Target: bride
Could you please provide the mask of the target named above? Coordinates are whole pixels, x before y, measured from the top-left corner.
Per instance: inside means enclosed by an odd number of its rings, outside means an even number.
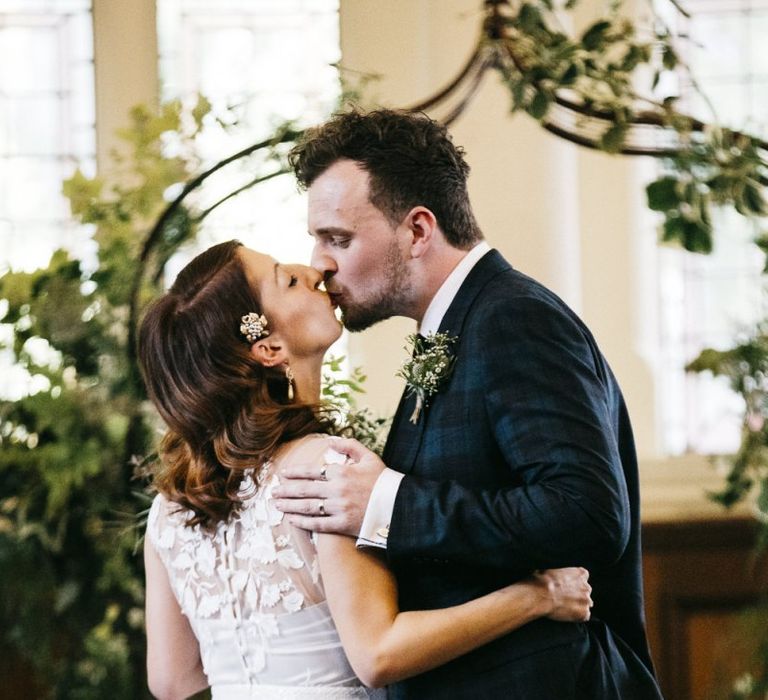
[[[321,479],[326,462],[346,458],[333,450],[333,421],[319,400],[322,356],[342,332],[318,272],[308,267],[280,264],[233,241],[214,246],[197,257],[181,272],[171,290],[153,303],[142,321],[139,342],[140,363],[149,395],[168,427],[161,446],[162,466],[154,480],[158,492],[151,509],[145,539],[147,663],[150,690],[159,698],[183,698],[210,686],[213,698],[385,698],[384,691],[367,690],[437,667],[542,615],[566,622],[588,620],[591,602],[586,570],[576,568],[545,571],[472,601],[437,610],[399,612],[396,582],[378,555],[356,548],[353,539],[335,535],[314,536],[293,526],[272,506],[271,495],[285,466],[316,464]]]

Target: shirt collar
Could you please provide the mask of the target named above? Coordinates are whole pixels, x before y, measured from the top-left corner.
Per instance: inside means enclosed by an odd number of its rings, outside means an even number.
[[[487,242],[481,241],[466,254],[451,272],[440,287],[427,308],[419,328],[419,333],[425,336],[438,331],[443,318],[465,279],[478,261],[491,249]]]

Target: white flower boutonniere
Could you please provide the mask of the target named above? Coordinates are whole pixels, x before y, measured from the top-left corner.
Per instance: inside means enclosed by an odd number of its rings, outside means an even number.
[[[408,336],[406,350],[412,351],[412,358],[406,361],[396,375],[406,379],[406,393],[416,395],[416,406],[410,418],[410,423],[417,424],[422,408],[426,406],[430,397],[437,393],[442,385],[452,372],[455,360],[452,348],[457,338],[446,333],[432,333],[425,337],[415,334]]]

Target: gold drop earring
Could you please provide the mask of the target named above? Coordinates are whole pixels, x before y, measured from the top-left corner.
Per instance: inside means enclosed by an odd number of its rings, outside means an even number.
[[[285,374],[287,381],[288,385],[287,390],[287,397],[290,402],[294,399],[294,374],[289,365],[285,370]]]

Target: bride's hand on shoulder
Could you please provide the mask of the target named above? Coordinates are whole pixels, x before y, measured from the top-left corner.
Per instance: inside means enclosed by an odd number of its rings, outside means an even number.
[[[566,622],[583,622],[589,620],[593,603],[591,596],[592,588],[588,582],[589,572],[581,567],[567,567],[569,568],[551,569],[535,572],[532,578],[532,582],[539,587],[548,600],[549,610],[545,616],[554,620]]]

